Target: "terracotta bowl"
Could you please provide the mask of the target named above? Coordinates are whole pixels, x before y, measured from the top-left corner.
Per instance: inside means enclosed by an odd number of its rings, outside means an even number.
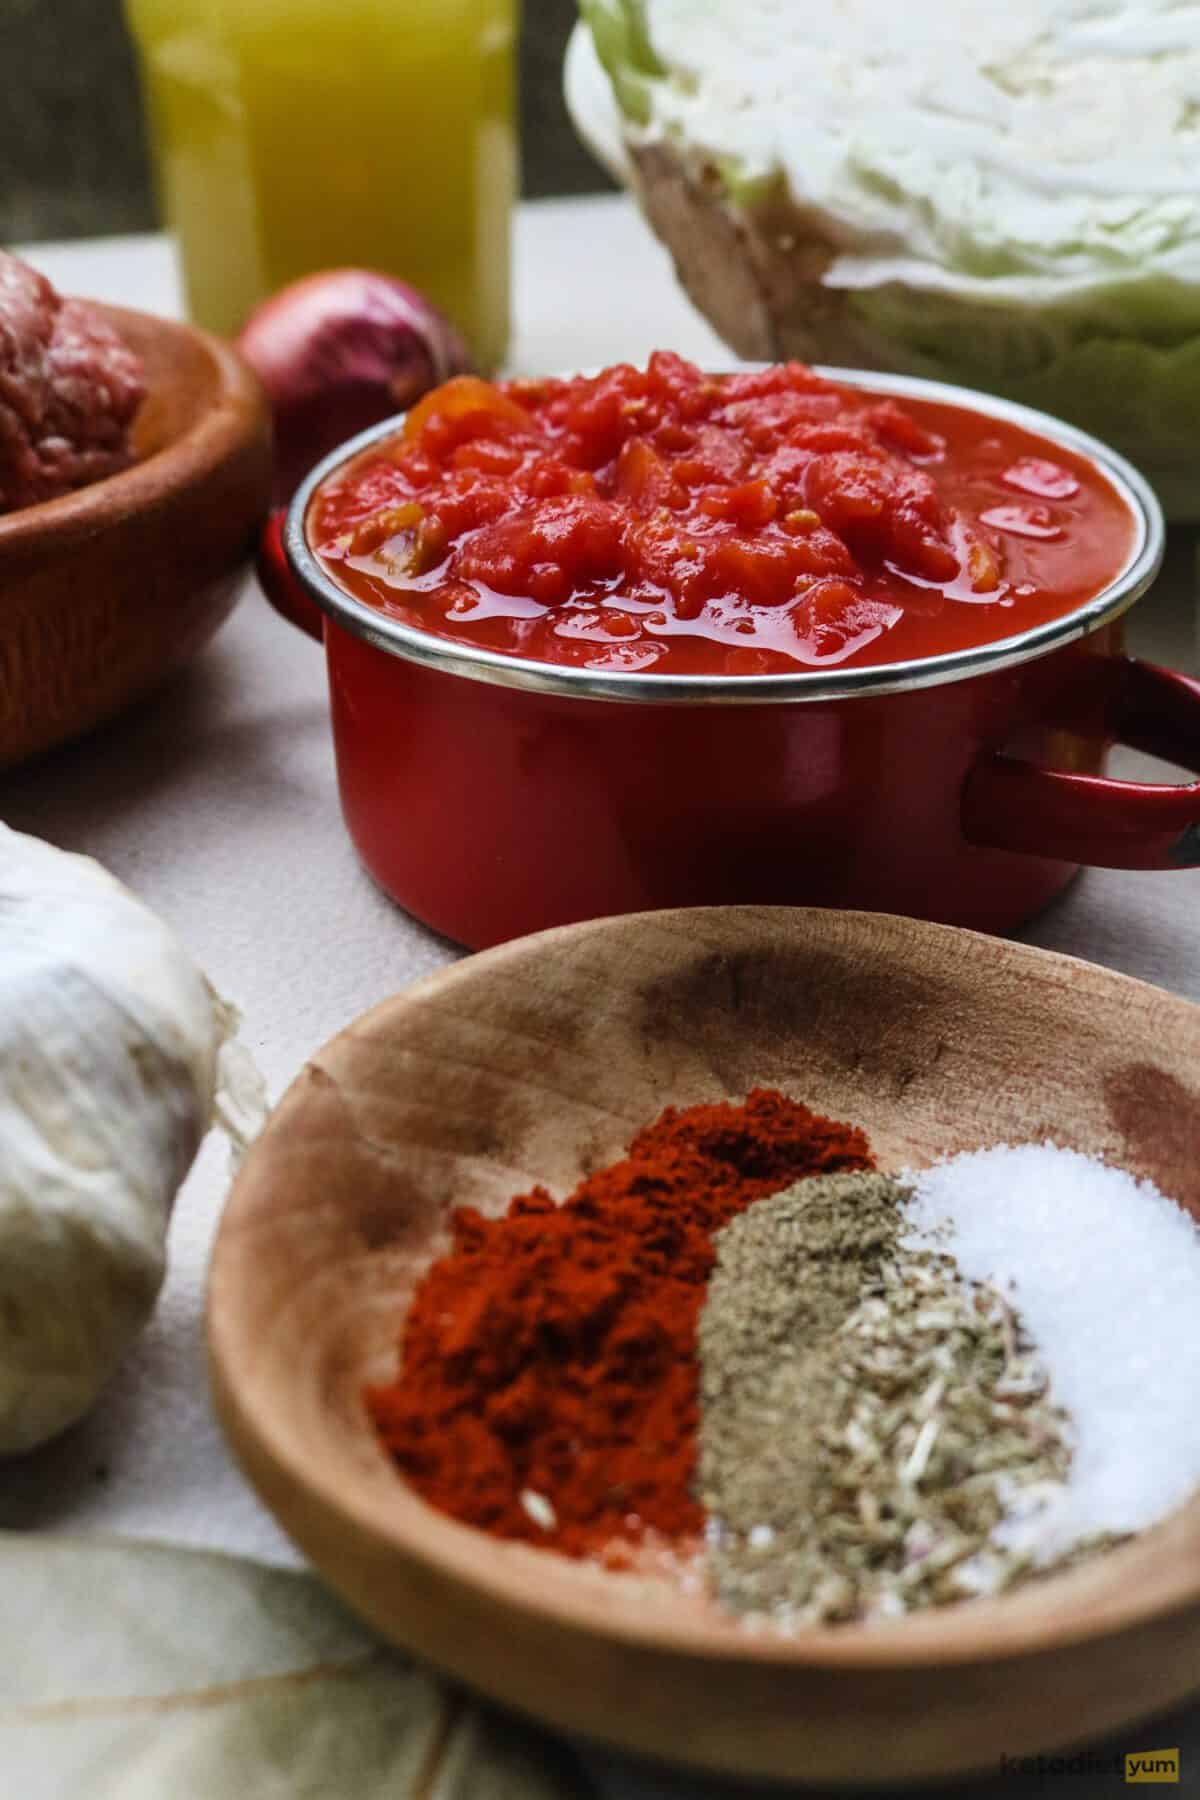
[[[221,1225],[209,1288],[209,1337],[216,1404],[232,1444],[267,1505],[334,1587],[386,1636],[496,1699],[552,1724],[645,1753],[740,1775],[886,1783],[980,1768],[1095,1737],[1173,1704],[1200,1685],[1200,1498],[1126,1547],[1023,1591],[873,1627],[811,1628],[791,1638],[748,1632],[697,1595],[495,1540],[432,1511],[408,1489],[378,1447],[361,1401],[364,1382],[392,1375],[405,1300],[425,1263],[445,1245],[448,1209],[463,1201],[493,1212],[538,1180],[563,1196],[584,1172],[613,1158],[663,1105],[741,1096],[766,1083],[866,1129],[884,1168],[997,1141],[1053,1138],[1148,1175],[1200,1216],[1200,1007],[1082,962],[956,929],[879,915],[765,908],[716,908],[632,916],[555,930],[466,959],[377,1007],[315,1055],[291,1088],[243,1167]]]
[[[251,550],[270,495],[269,417],[256,379],[230,345],[195,328],[122,308],[103,306],[99,309],[145,360],[148,392],[135,426],[136,462],[129,469],[65,496],[0,516],[0,769],[74,737],[112,716],[187,660],[210,638],[235,604],[240,570]]]

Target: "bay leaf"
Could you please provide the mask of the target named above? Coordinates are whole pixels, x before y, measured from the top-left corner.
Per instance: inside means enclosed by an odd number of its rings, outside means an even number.
[[[301,1800],[535,1800],[580,1800],[586,1791],[571,1762],[536,1733],[463,1698],[441,1681],[383,1646],[310,1576],[234,1557],[131,1541],[0,1533],[0,1792],[32,1800]]]

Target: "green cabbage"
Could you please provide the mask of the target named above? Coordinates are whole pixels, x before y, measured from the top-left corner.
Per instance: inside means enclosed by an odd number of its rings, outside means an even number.
[[[1153,482],[1169,518],[1200,518],[1200,328],[1173,339],[1164,327],[1180,299],[1149,278],[1136,299],[1160,304],[1158,315],[1147,305],[1144,333],[1136,336],[1141,306],[1131,307],[1123,320],[1101,294],[1066,305],[1002,307],[945,291],[930,291],[893,282],[848,293],[847,302],[878,365],[992,392],[1074,423],[1120,450]],[[1189,295],[1193,311],[1200,297]]]
[[[652,83],[665,75],[666,70],[653,51],[644,12],[637,0],[580,0],[580,11],[591,33],[597,54],[613,85],[614,94],[625,118],[640,126],[648,124],[651,114]]]
[[[1124,159],[1091,190],[1086,160],[1076,186],[1031,183],[1028,206],[1004,192],[1000,211],[989,212],[986,155],[976,197],[956,208],[955,183],[971,186],[971,161],[939,163],[936,134],[912,151],[865,113],[873,138],[846,156],[843,182],[796,198],[788,167],[808,182],[809,118],[798,105],[794,145],[782,93],[799,61],[802,23],[792,14],[731,0],[579,0],[598,56],[610,79],[627,144],[664,143],[704,178],[770,257],[780,258],[782,241],[836,243],[845,248],[806,305],[803,282],[780,284],[784,342],[790,305],[820,345],[822,314],[839,321],[839,346],[851,336],[866,364],[994,392],[1078,424],[1126,454],[1155,484],[1169,517],[1200,519],[1200,284],[1195,181],[1175,191],[1181,145],[1171,120],[1155,119],[1150,173],[1141,167],[1142,139],[1113,138],[1106,151]],[[1184,31],[1170,7],[1146,0],[1130,25],[1115,7],[1101,8],[1105,30]],[[755,74],[758,56],[768,119],[756,134],[753,107],[730,110],[732,84]],[[1113,75],[1109,103],[1127,105],[1141,78],[1131,65]],[[1133,41],[1129,57],[1149,58],[1157,81],[1170,82],[1171,60]],[[774,17],[790,36],[773,65],[762,36]],[[1059,8],[1063,31],[1091,29],[1088,7]],[[1185,72],[1200,65],[1200,32],[1188,25]],[[936,22],[942,0],[910,0],[922,23]],[[1085,131],[1096,127],[1075,92],[1072,123]],[[1042,97],[1041,129],[1054,133],[1059,113]],[[728,27],[729,56],[721,55],[723,20]],[[1014,52],[1013,69],[1032,80]],[[892,144],[895,179],[885,164]]]

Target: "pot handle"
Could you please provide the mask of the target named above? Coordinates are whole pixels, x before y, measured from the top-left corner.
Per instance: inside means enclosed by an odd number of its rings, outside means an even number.
[[[261,533],[256,559],[256,573],[267,600],[280,615],[320,643],[324,641],[324,617],[292,572],[284,550],[283,533],[287,510],[281,507],[272,511]]]
[[[1002,753],[990,753],[973,766],[964,788],[962,816],[964,835],[974,844],[1100,867],[1132,869],[1175,869],[1200,866],[1200,781],[1177,785],[1119,780],[1055,770]],[[1200,775],[1200,681],[1129,657],[1114,664],[1114,679],[1106,710],[1106,725],[1113,740],[1167,760]]]

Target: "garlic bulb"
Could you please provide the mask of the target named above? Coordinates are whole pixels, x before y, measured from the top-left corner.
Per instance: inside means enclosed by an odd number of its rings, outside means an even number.
[[[213,1116],[222,1043],[231,1030],[231,1015],[166,926],[97,863],[0,826],[0,1454],[32,1449],[76,1420],[87,1409],[150,1314],[165,1273],[165,1239],[170,1206]]]

